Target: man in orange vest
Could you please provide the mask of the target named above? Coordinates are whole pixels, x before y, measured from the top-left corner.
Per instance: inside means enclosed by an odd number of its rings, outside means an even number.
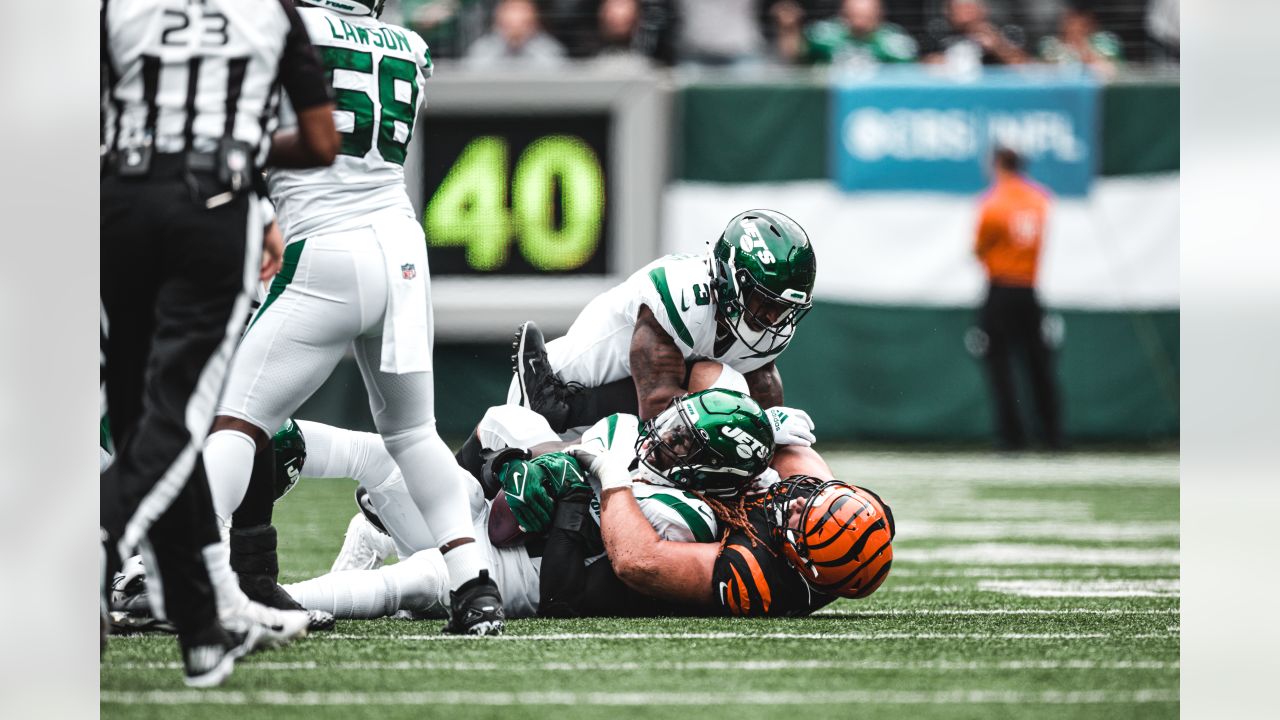
[[[981,202],[975,253],[985,268],[989,282],[988,295],[980,313],[980,326],[989,339],[986,361],[994,399],[999,448],[1013,450],[1026,447],[1027,438],[1019,417],[1015,381],[1015,358],[1025,354],[1036,408],[1047,447],[1059,450],[1063,445],[1060,422],[1060,408],[1051,352],[1041,332],[1043,313],[1034,290],[1046,219],[1051,202],[1048,192],[1023,175],[1023,158],[1011,149],[1001,147],[994,152],[993,161],[995,181]]]

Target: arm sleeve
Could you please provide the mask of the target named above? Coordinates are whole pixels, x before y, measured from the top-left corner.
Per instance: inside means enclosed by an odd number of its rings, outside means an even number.
[[[279,75],[282,86],[287,94],[294,111],[301,111],[332,101],[331,91],[322,66],[302,21],[292,3],[279,0],[289,22],[289,28],[280,62]]]
[[[780,613],[780,603],[775,602],[775,586],[779,584],[773,574],[774,566],[773,559],[762,545],[753,546],[743,533],[734,533],[717,558],[713,571],[712,580],[717,601],[724,614],[735,616],[766,616]]]
[[[589,514],[590,494],[576,493],[563,499],[557,504],[551,528],[547,535],[540,572],[540,590],[539,615],[547,617],[576,617],[587,613],[588,569],[585,558],[604,552],[598,529]],[[596,565],[608,565],[597,561]]]

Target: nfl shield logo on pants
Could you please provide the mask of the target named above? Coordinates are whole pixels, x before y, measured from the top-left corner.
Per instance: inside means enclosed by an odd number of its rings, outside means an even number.
[[[402,275],[405,280],[410,280],[416,277],[416,269],[414,264],[410,263],[406,263],[401,266]]]

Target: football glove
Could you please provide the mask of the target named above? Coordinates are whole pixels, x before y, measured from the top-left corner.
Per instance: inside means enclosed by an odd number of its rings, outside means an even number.
[[[583,445],[579,444],[567,447],[564,452],[574,457],[581,467],[585,468],[589,474],[595,475],[601,484],[601,492],[622,487],[631,487],[632,478],[626,461],[616,453],[612,453],[595,445]]]
[[[566,453],[550,453],[528,460],[517,459],[505,464],[498,473],[507,502],[517,522],[526,533],[536,534],[545,531],[551,520],[556,500],[576,488],[588,488],[583,474],[577,462]]]
[[[813,432],[814,428],[814,423],[805,411],[781,406],[776,406],[765,411],[773,432],[775,445],[793,445],[809,447],[817,440]]]

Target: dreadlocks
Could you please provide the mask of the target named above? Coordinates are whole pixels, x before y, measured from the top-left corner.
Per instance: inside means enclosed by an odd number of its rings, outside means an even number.
[[[771,554],[776,554],[756,532],[748,517],[747,500],[745,495],[740,496],[736,503],[730,504],[700,492],[694,491],[695,495],[708,504],[719,522],[741,531],[746,534],[752,546],[762,543]],[[727,540],[729,533],[725,532],[721,540],[722,547]]]

